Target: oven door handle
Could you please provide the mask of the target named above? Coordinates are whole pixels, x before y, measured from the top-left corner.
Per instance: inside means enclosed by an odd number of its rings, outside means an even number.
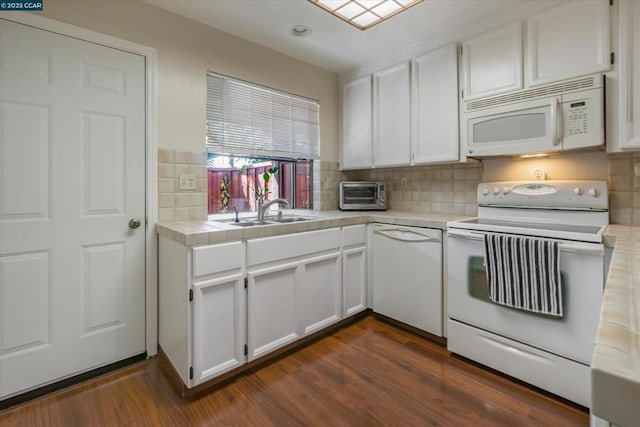
[[[590,255],[596,255],[600,256],[604,255],[604,247],[602,244],[592,243],[570,242],[559,242],[558,249],[564,252],[567,252]],[[470,240],[482,241],[486,233],[459,229],[448,229],[446,234],[450,237],[458,237]]]
[[[563,242],[558,244],[558,249],[563,252],[568,252],[580,254],[591,255],[604,256],[604,245],[598,244],[593,244],[574,242]]]
[[[458,229],[447,229],[447,235],[450,236],[459,237],[470,240],[477,240],[481,241],[485,237],[483,237],[485,233]]]

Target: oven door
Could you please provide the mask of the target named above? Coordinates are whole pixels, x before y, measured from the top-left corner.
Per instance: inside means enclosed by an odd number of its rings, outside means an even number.
[[[589,366],[599,317],[604,280],[604,248],[602,244],[567,241],[559,241],[561,279],[564,307],[564,317],[556,318],[502,306],[489,300],[484,262],[483,232],[450,228],[447,233],[448,239],[448,259],[447,314],[449,318],[578,362]]]

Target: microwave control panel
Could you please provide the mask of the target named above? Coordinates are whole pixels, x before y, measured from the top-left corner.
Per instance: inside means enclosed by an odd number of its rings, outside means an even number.
[[[579,135],[588,133],[588,107],[586,99],[581,101],[571,102],[570,101],[568,111],[568,119],[567,123],[568,127],[568,135]]]

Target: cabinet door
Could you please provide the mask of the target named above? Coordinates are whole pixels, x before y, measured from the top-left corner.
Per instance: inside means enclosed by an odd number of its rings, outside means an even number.
[[[412,116],[413,133],[412,138],[412,163],[417,164],[459,160],[458,116],[457,51],[455,43],[430,52],[413,59]]]
[[[527,82],[529,86],[538,85],[569,78],[609,70],[610,39],[609,34],[609,2],[605,0],[575,0],[534,16],[527,19],[527,36],[528,46],[527,50],[528,68]]]
[[[341,169],[347,169],[368,168],[372,166],[371,158],[372,134],[372,99],[371,76],[367,75],[353,81],[345,83],[342,88],[342,160]]]
[[[633,0],[622,0],[619,4],[619,41],[620,45],[619,64],[619,76],[620,80],[619,93],[619,144],[621,149],[640,149],[640,38],[640,2]]]
[[[342,316],[342,285],[340,265],[340,251],[330,254],[302,260],[298,278],[299,288],[301,292],[302,320],[302,330],[305,335],[312,333],[340,320]]]
[[[249,271],[248,276],[247,308],[248,312],[248,361],[253,360],[298,339],[299,335],[299,321],[296,290],[296,273],[299,263],[293,262],[257,270]]]
[[[463,88],[463,100],[469,100],[489,96],[516,90],[522,89],[523,85],[522,48],[522,23],[518,21],[511,24],[489,31],[462,42]]]
[[[367,308],[366,299],[366,247],[362,246],[349,249],[343,251],[343,272],[344,304],[343,302],[344,317],[348,317],[364,310]]]
[[[244,364],[246,360],[244,353],[245,335],[245,296],[243,275],[240,273],[220,278],[193,283],[194,296],[193,305],[193,361],[194,375],[192,387]]]
[[[382,70],[374,74],[374,166],[387,166],[408,165],[410,161],[410,62],[405,62]]]

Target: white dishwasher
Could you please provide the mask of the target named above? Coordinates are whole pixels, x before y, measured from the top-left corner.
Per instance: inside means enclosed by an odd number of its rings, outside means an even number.
[[[438,336],[443,336],[442,302],[442,230],[435,229],[382,224],[373,224],[373,246],[372,250],[373,268],[373,308],[375,312]]]

